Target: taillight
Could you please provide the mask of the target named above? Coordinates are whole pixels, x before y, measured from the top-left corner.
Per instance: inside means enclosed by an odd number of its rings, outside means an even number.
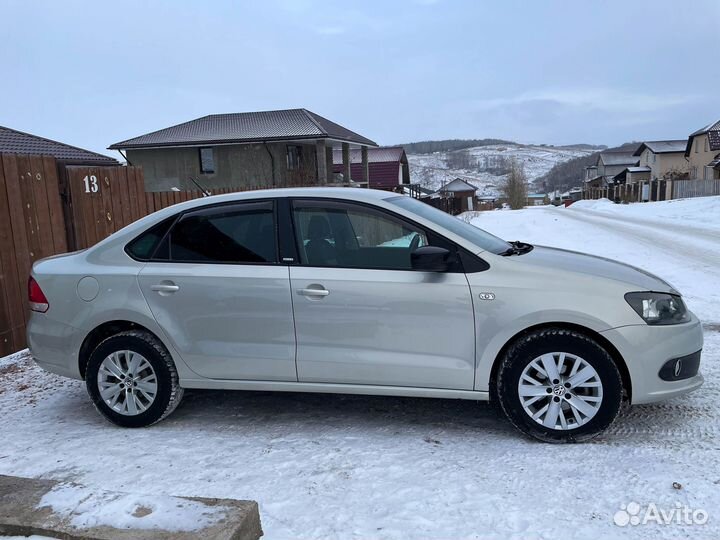
[[[31,310],[34,311],[43,313],[48,311],[49,307],[48,301],[45,295],[39,285],[33,277],[29,277],[28,284],[29,305]]]

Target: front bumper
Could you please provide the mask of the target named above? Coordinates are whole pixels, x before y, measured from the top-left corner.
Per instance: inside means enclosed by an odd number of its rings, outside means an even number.
[[[661,379],[660,372],[668,361],[690,355],[702,349],[703,343],[702,327],[700,322],[693,314],[689,323],[665,326],[637,325],[625,326],[601,332],[618,350],[624,359],[630,375],[632,388],[631,399],[632,404],[652,403],[688,393],[697,389],[703,384],[704,380],[700,372],[690,377],[670,381]]]

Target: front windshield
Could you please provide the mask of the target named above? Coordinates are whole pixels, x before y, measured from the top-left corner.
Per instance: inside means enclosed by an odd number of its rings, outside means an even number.
[[[496,254],[501,254],[512,248],[509,243],[481,229],[467,223],[427,204],[406,196],[397,196],[386,199],[386,201],[430,221],[476,245],[481,249]]]

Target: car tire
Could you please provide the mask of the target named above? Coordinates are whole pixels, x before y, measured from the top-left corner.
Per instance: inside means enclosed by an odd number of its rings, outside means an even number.
[[[162,343],[154,336],[147,331],[132,330],[119,333],[103,340],[90,355],[86,372],[86,388],[97,410],[107,419],[118,426],[134,428],[149,426],[163,419],[175,410],[183,397],[183,390],[179,385],[179,377],[171,356]]]
[[[599,343],[581,332],[557,328],[549,328],[532,332],[520,338],[508,348],[499,365],[493,393],[510,422],[524,434],[544,442],[561,443],[583,442],[596,436],[608,428],[616,418],[621,406],[623,391],[621,375],[612,357]]]

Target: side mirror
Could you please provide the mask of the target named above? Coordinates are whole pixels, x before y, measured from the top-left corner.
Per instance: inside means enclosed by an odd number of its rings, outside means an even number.
[[[450,251],[444,248],[435,246],[423,246],[411,252],[411,266],[413,270],[433,272],[446,272],[449,266]]]

